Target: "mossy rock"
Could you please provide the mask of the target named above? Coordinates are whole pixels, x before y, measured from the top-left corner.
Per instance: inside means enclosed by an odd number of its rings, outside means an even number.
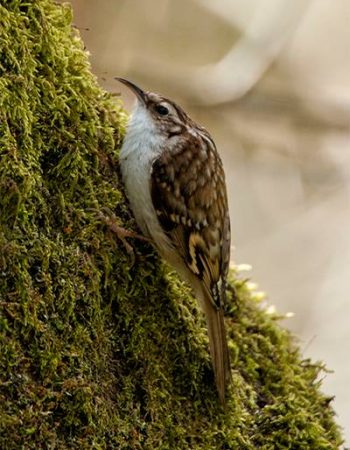
[[[135,254],[134,259],[101,218],[99,211],[115,215],[117,222],[128,229],[135,226],[125,202],[118,170],[118,153],[126,117],[120,105],[101,89],[92,75],[83,45],[71,25],[71,8],[46,0],[0,0],[0,355],[0,449],[337,449],[341,440],[329,399],[320,392],[321,365],[302,359],[293,338],[278,325],[278,318],[267,314],[245,281],[231,281],[227,317],[233,373],[233,379],[226,408],[219,405],[213,382],[205,323],[190,292],[160,260],[148,244],[137,240],[131,241]],[[234,282],[238,298],[234,300],[231,292]]]

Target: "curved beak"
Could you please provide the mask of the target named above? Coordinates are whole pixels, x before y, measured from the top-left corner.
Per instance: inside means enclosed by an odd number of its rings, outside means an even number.
[[[130,81],[119,77],[115,77],[114,79],[122,83],[132,90],[132,91],[137,97],[140,100],[144,103],[146,103],[146,93],[140,88]]]

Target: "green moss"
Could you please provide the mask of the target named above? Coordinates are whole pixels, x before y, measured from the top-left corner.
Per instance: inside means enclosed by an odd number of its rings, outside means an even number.
[[[133,227],[134,223],[126,207],[118,173],[118,153],[125,117],[120,105],[100,89],[92,75],[82,43],[71,29],[71,8],[43,0],[0,0],[0,376],[0,448],[9,449],[108,449],[337,449],[341,441],[329,400],[318,390],[321,365],[302,360],[297,347],[288,333],[279,326],[277,319],[266,314],[244,282],[235,281],[239,299],[229,302],[227,322],[232,356],[233,378],[229,400],[225,410],[218,405],[209,358],[205,324],[189,291],[159,260],[149,245],[135,240],[136,260],[134,264],[124,247],[100,220],[96,211],[110,208],[124,227]]]

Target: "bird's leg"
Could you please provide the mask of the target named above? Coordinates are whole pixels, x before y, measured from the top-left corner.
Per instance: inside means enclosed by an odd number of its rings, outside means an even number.
[[[88,210],[96,212],[100,220],[107,225],[108,229],[117,236],[124,246],[128,254],[131,258],[134,265],[135,258],[135,254],[133,246],[127,242],[126,238],[132,238],[141,240],[146,242],[150,242],[149,239],[133,231],[127,229],[117,224],[117,218],[113,212],[109,208],[105,207],[100,210],[89,208]]]

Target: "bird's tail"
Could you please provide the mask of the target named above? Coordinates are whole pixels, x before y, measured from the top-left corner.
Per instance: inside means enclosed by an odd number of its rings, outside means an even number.
[[[225,327],[223,308],[216,308],[211,298],[205,298],[204,305],[204,309],[208,327],[210,352],[212,361],[216,386],[221,404],[225,404],[225,395],[227,387],[231,380],[229,352]],[[205,297],[209,297],[208,293]]]

